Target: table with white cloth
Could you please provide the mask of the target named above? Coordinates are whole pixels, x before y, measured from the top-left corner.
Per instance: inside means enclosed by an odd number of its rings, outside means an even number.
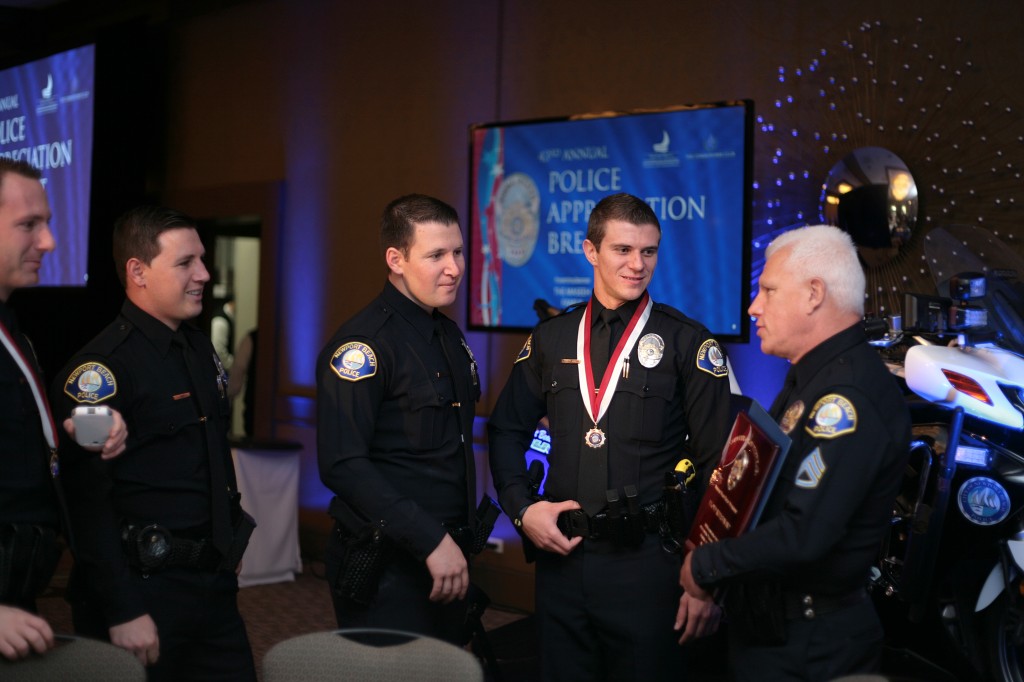
[[[296,573],[302,571],[298,527],[298,503],[301,444],[288,441],[240,441],[233,444],[232,451],[243,509],[255,518],[257,524],[245,553],[238,582],[241,587],[294,580]]]

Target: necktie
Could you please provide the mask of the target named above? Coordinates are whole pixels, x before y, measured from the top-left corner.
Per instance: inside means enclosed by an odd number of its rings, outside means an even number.
[[[178,329],[173,338],[173,345],[181,352],[191,385],[193,398],[203,419],[200,424],[206,446],[210,476],[210,508],[212,536],[214,547],[223,554],[230,545],[233,535],[229,494],[227,490],[227,478],[224,454],[211,445],[211,434],[207,431],[219,422],[208,419],[215,409],[214,405],[207,405],[204,397],[208,394],[202,390],[203,382],[203,375],[196,366],[184,334]],[[209,373],[213,371],[212,359]],[[206,381],[212,380],[207,374]]]
[[[465,463],[467,490],[466,510],[468,523],[472,523],[473,517],[473,503],[475,499],[475,486],[476,482],[475,461],[472,443],[472,417],[467,425],[464,420],[465,410],[475,413],[473,402],[470,397],[461,394],[460,389],[463,377],[454,371],[453,355],[451,347],[451,342],[440,319],[435,319],[435,332],[439,340],[453,388],[452,404],[456,411],[455,416],[459,428],[460,438],[463,448]],[[467,430],[470,436],[467,441]]]
[[[599,313],[598,319],[592,331],[591,344],[591,360],[595,385],[600,386],[602,380],[610,358],[612,335],[612,326],[617,316],[613,310],[605,309]]]
[[[595,449],[584,447],[581,452],[578,475],[578,500],[586,513],[591,516],[597,513],[606,505],[608,481],[608,443],[603,446]],[[613,310],[605,309],[600,312],[591,336],[591,361],[595,385],[600,386],[605,372],[609,364],[612,339],[612,327],[618,316]]]

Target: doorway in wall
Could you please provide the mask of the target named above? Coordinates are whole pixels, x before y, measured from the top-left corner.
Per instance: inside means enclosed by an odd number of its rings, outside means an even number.
[[[246,407],[251,411],[254,406],[246,405],[247,399],[252,401],[255,391],[245,391],[247,382],[254,382],[256,361],[251,335],[259,326],[260,266],[260,248],[261,220],[255,216],[236,217],[201,220],[199,226],[200,235],[207,250],[206,263],[211,275],[211,281],[204,294],[203,328],[209,335],[226,369],[231,376],[232,402],[231,436],[238,438],[252,437],[251,425],[248,434],[245,426],[244,415]]]

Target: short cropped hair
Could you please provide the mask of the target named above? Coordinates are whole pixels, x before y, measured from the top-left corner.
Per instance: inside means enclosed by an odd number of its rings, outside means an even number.
[[[414,225],[418,223],[435,222],[445,225],[459,225],[458,212],[448,204],[436,198],[420,194],[408,194],[393,200],[385,208],[382,215],[380,233],[380,242],[382,254],[392,247],[397,249],[407,256],[413,241]]]
[[[586,238],[599,250],[605,234],[607,223],[612,220],[619,220],[636,226],[647,225],[654,225],[661,233],[661,227],[656,215],[651,207],[639,197],[625,193],[618,193],[603,198],[593,209],[588,220],[588,226]]]
[[[786,263],[790,271],[796,276],[804,280],[819,278],[825,283],[827,294],[841,311],[864,315],[866,278],[858,257],[856,247],[850,234],[837,227],[829,225],[814,225],[788,231],[773,240],[766,250],[766,258],[782,248],[791,247]]]
[[[0,157],[0,185],[2,185],[3,178],[9,173],[15,174],[38,181],[42,179],[42,174],[39,169],[22,160],[18,160],[5,157]]]
[[[134,257],[148,266],[160,252],[159,237],[165,231],[182,228],[197,229],[197,222],[189,216],[176,210],[160,206],[139,206],[124,213],[115,223],[113,234],[113,257],[118,276],[123,286],[126,286],[126,263]]]

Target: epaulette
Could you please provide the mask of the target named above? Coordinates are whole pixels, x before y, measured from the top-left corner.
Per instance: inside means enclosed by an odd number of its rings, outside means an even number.
[[[573,311],[579,308],[587,305],[588,301],[582,301],[580,302],[574,303],[563,309],[559,314],[565,314]]]
[[[685,322],[694,323],[695,321],[687,316],[679,310],[670,305],[658,302],[655,302],[653,309],[656,311],[661,312],[677,320]]]
[[[705,325],[699,321],[688,316],[684,313],[670,305],[656,302],[654,306],[654,310],[665,314],[687,325],[696,331],[700,332],[703,331],[710,334]]]
[[[123,317],[119,317],[98,334],[86,347],[90,352],[105,356],[110,356],[116,348],[120,346],[130,335],[134,329],[134,325],[129,321]]]
[[[333,338],[337,339],[352,336],[368,337],[373,338],[394,314],[394,309],[383,301],[377,300],[375,304],[363,309],[343,324]]]

